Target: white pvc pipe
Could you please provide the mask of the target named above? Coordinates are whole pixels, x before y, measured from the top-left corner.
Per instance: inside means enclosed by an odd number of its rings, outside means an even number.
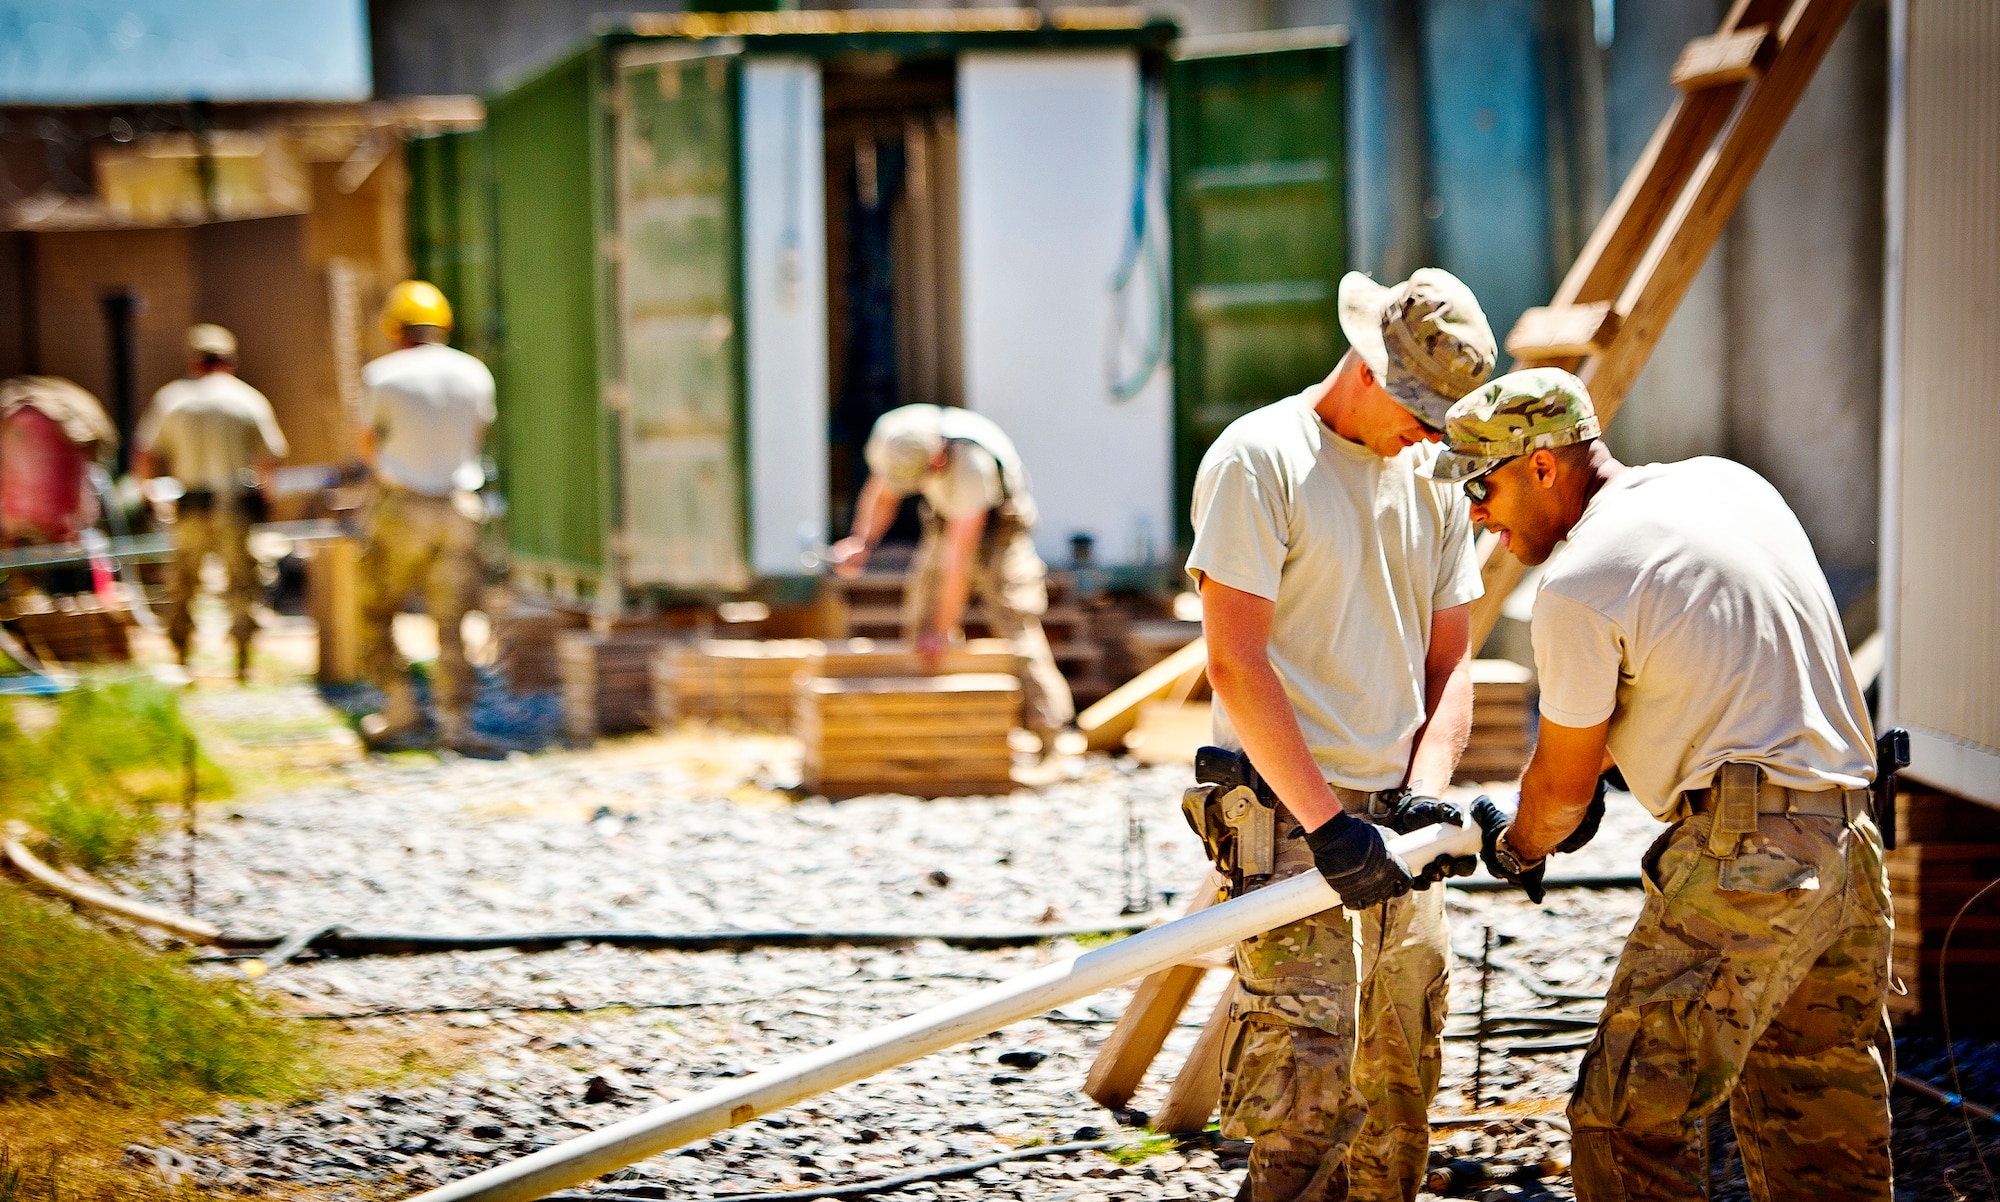
[[[1338,905],[1339,898],[1318,872],[1306,872],[1245,896],[1081,954],[782,1063],[771,1068],[424,1193],[414,1202],[527,1202],[955,1044]],[[1435,826],[1388,841],[1415,872],[1440,856],[1476,855],[1481,843],[1477,826]]]

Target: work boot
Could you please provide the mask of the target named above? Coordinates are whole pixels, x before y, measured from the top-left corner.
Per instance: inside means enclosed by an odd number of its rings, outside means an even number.
[[[505,760],[509,749],[475,732],[469,722],[461,720],[445,720],[441,725],[440,744],[465,758],[484,760]]]
[[[386,713],[375,713],[363,716],[359,723],[362,740],[369,751],[381,753],[424,749],[431,744],[420,722],[410,721],[399,724],[391,721]]]

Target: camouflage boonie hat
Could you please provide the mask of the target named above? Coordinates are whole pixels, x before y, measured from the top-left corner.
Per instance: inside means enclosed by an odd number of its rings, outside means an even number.
[[[864,458],[871,472],[877,475],[891,491],[906,495],[920,489],[936,454],[946,441],[941,429],[942,418],[936,406],[918,404],[900,407],[885,414],[878,420],[864,449]]]
[[[1441,430],[1450,405],[1488,380],[1498,354],[1492,330],[1471,290],[1451,273],[1435,268],[1422,268],[1401,284],[1385,287],[1359,272],[1350,272],[1341,280],[1338,292],[1338,316],[1347,339],[1389,393],[1429,427]]]
[[[1536,450],[1584,442],[1600,436],[1600,425],[1585,386],[1576,376],[1559,368],[1542,367],[1508,373],[1451,406],[1445,425],[1444,450],[1418,473],[1441,482],[1459,482],[1483,476],[1507,462]]]

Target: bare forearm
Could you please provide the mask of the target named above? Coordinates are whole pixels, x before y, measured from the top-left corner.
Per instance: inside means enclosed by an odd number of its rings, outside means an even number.
[[[1584,728],[1561,727],[1542,720],[1536,750],[1523,777],[1519,806],[1506,840],[1518,855],[1531,860],[1546,856],[1579,825],[1589,807],[1604,753],[1604,727]]]
[[[1250,760],[1295,817],[1310,831],[1341,812],[1339,800],[1330,790],[1306,743],[1281,681],[1265,656],[1246,657],[1240,662],[1211,654],[1209,669],[1210,682]]]
[[[1416,794],[1437,797],[1449,785],[1469,738],[1472,722],[1473,694],[1469,659],[1463,658],[1448,671],[1427,679],[1426,696],[1427,719],[1417,735],[1406,787]]]
[[[882,538],[894,521],[902,498],[882,485],[879,479],[871,475],[865,483],[857,501],[851,535],[865,546],[872,548]]]

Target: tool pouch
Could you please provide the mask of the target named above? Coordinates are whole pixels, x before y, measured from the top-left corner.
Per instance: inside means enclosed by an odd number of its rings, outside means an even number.
[[[1707,852],[1719,859],[1728,860],[1736,857],[1743,836],[1756,832],[1758,821],[1758,796],[1762,770],[1756,763],[1732,763],[1720,765],[1713,787],[1711,812],[1712,822],[1707,841]]]

